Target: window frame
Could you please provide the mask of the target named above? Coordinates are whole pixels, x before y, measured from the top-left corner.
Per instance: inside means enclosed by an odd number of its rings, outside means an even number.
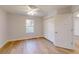
[[[35,32],[34,29],[34,20],[30,19],[26,19],[26,33],[29,34],[33,34]],[[27,20],[31,20],[31,26],[28,26],[27,24]],[[27,30],[29,29],[29,28],[33,28],[32,31]],[[27,28],[28,28],[28,29],[27,29]]]

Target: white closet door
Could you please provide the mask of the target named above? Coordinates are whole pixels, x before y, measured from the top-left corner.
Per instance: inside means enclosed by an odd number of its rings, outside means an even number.
[[[73,29],[72,24],[72,15],[70,14],[62,14],[64,15],[59,15],[55,17],[55,39],[56,37],[55,41],[55,45],[61,47],[66,48],[73,49],[74,46],[73,41],[73,34],[72,27]]]
[[[48,19],[47,26],[48,24],[48,36],[49,40],[53,42],[54,44],[55,37],[55,33],[54,29],[55,29],[54,23],[54,19],[53,18],[49,18],[51,19]]]
[[[44,20],[44,25],[45,29],[44,27],[45,31],[44,29],[45,35],[45,37],[49,40],[54,43],[55,37],[55,33],[54,29],[55,29],[54,23],[54,19],[52,18],[48,18],[50,19]]]

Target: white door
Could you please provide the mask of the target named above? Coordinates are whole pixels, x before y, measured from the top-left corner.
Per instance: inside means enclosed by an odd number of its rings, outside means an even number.
[[[72,15],[70,14],[65,14],[63,15],[59,15],[55,17],[55,45],[61,47],[66,48],[73,49],[74,46],[73,41],[73,34],[72,27],[73,29],[72,24]]]
[[[52,18],[51,18],[50,19],[49,18],[47,23],[48,29],[48,39],[54,43],[55,37],[55,33],[54,29],[55,29],[54,23],[54,19]]]
[[[55,33],[54,29],[55,29],[54,23],[54,19],[52,18],[48,18],[50,19],[44,20],[44,25],[45,29],[44,27],[45,31],[44,29],[45,35],[45,37],[49,40],[54,43],[55,37]]]

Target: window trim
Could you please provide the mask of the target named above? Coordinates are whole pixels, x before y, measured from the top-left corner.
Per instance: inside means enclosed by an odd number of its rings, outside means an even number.
[[[26,22],[26,28],[25,26],[26,30],[26,33],[29,34],[34,34],[35,31],[34,31],[34,20],[30,19],[27,19]],[[27,26],[27,20],[31,20],[33,24],[33,25],[29,26]],[[27,28],[30,28],[28,27],[32,27],[33,29],[32,31],[28,32]]]

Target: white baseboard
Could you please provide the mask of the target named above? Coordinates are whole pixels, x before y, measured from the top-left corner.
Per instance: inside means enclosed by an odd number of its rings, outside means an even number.
[[[1,48],[8,42],[10,41],[5,41],[4,43],[0,45],[0,49]]]
[[[4,43],[0,45],[0,49],[1,48],[7,43],[11,41],[23,40],[35,38],[42,37],[44,36],[29,36],[27,37],[22,37],[14,39],[9,39],[4,42]]]
[[[34,38],[43,37],[45,36],[40,35],[38,36],[29,36],[25,37],[27,36],[23,37],[22,37],[14,39],[10,39],[7,41],[11,41],[22,40],[30,39]]]

